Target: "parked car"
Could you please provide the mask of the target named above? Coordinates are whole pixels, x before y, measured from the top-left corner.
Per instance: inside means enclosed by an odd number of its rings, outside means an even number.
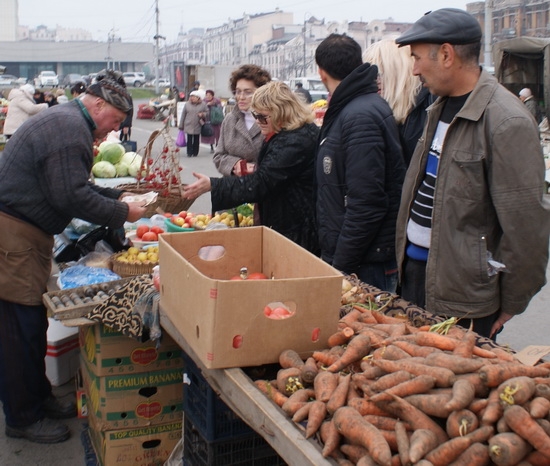
[[[127,86],[140,87],[144,85],[146,81],[145,76],[145,74],[140,72],[127,72],[123,73],[123,78]]]
[[[43,71],[39,73],[38,78],[35,78],[35,87],[43,87],[47,86],[56,87],[60,84],[59,83],[58,77],[54,71]]]
[[[26,78],[20,77],[19,78],[13,75],[7,74],[3,74],[5,75],[0,75],[0,85],[21,85],[26,84],[27,80]]]
[[[170,80],[166,78],[159,78],[158,82],[159,84],[159,88],[166,88],[171,86]],[[154,79],[145,84],[147,85],[145,86],[152,87],[156,87],[156,79]]]
[[[68,74],[63,78],[62,85],[64,87],[71,87],[75,84],[79,82],[84,82],[82,75],[78,74]]]

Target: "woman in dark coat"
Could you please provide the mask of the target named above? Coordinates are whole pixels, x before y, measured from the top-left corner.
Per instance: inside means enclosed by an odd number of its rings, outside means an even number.
[[[253,173],[240,177],[227,176],[219,178],[212,178],[193,172],[198,181],[185,187],[184,197],[193,199],[210,190],[213,212],[234,207],[244,203],[256,203],[255,209],[258,209],[260,224],[273,229],[315,254],[319,253],[314,211],[314,170],[318,128],[312,123],[313,116],[310,110],[287,85],[279,81],[273,81],[259,88],[254,94],[251,105],[254,117],[260,127],[265,140],[260,152],[256,169]]]

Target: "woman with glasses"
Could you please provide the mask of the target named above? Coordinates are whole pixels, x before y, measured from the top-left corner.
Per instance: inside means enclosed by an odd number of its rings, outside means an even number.
[[[314,117],[309,107],[283,82],[273,81],[256,90],[251,101],[251,114],[256,120],[264,140],[259,155],[255,171],[242,177],[226,176],[219,178],[210,178],[202,174],[192,173],[198,180],[184,188],[184,197],[194,199],[211,190],[212,211],[218,211],[246,203],[255,203],[260,224],[272,228],[316,255],[319,253],[317,230],[314,217],[314,176],[315,154],[319,129],[313,122]]]
[[[253,171],[263,139],[259,128],[250,112],[251,101],[255,90],[271,81],[271,76],[267,71],[255,65],[246,64],[233,71],[230,80],[230,88],[234,95],[236,104],[232,111],[223,119],[219,140],[214,152],[213,161],[218,171],[223,175],[241,176],[244,171]]]

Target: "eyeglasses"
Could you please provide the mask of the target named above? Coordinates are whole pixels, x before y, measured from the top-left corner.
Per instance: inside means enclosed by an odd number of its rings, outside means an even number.
[[[251,98],[255,91],[250,89],[245,89],[247,90],[236,90],[234,91],[234,95],[235,97],[239,97],[241,96],[246,99]]]
[[[251,112],[251,113],[255,120],[259,121],[260,124],[267,124],[267,119],[271,117],[268,115],[259,114],[254,112]]]

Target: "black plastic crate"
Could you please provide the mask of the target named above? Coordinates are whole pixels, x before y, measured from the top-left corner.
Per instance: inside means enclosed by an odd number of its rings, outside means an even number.
[[[183,466],[286,466],[286,464],[263,438],[254,432],[248,435],[242,435],[235,438],[210,442],[205,439],[191,421],[185,416],[183,433],[184,437],[184,445]]]
[[[246,423],[223,402],[210,386],[195,363],[186,353],[182,351],[184,362],[184,371],[188,377],[184,381],[183,409],[185,418],[192,421],[194,426],[207,441],[211,442],[256,433]]]

